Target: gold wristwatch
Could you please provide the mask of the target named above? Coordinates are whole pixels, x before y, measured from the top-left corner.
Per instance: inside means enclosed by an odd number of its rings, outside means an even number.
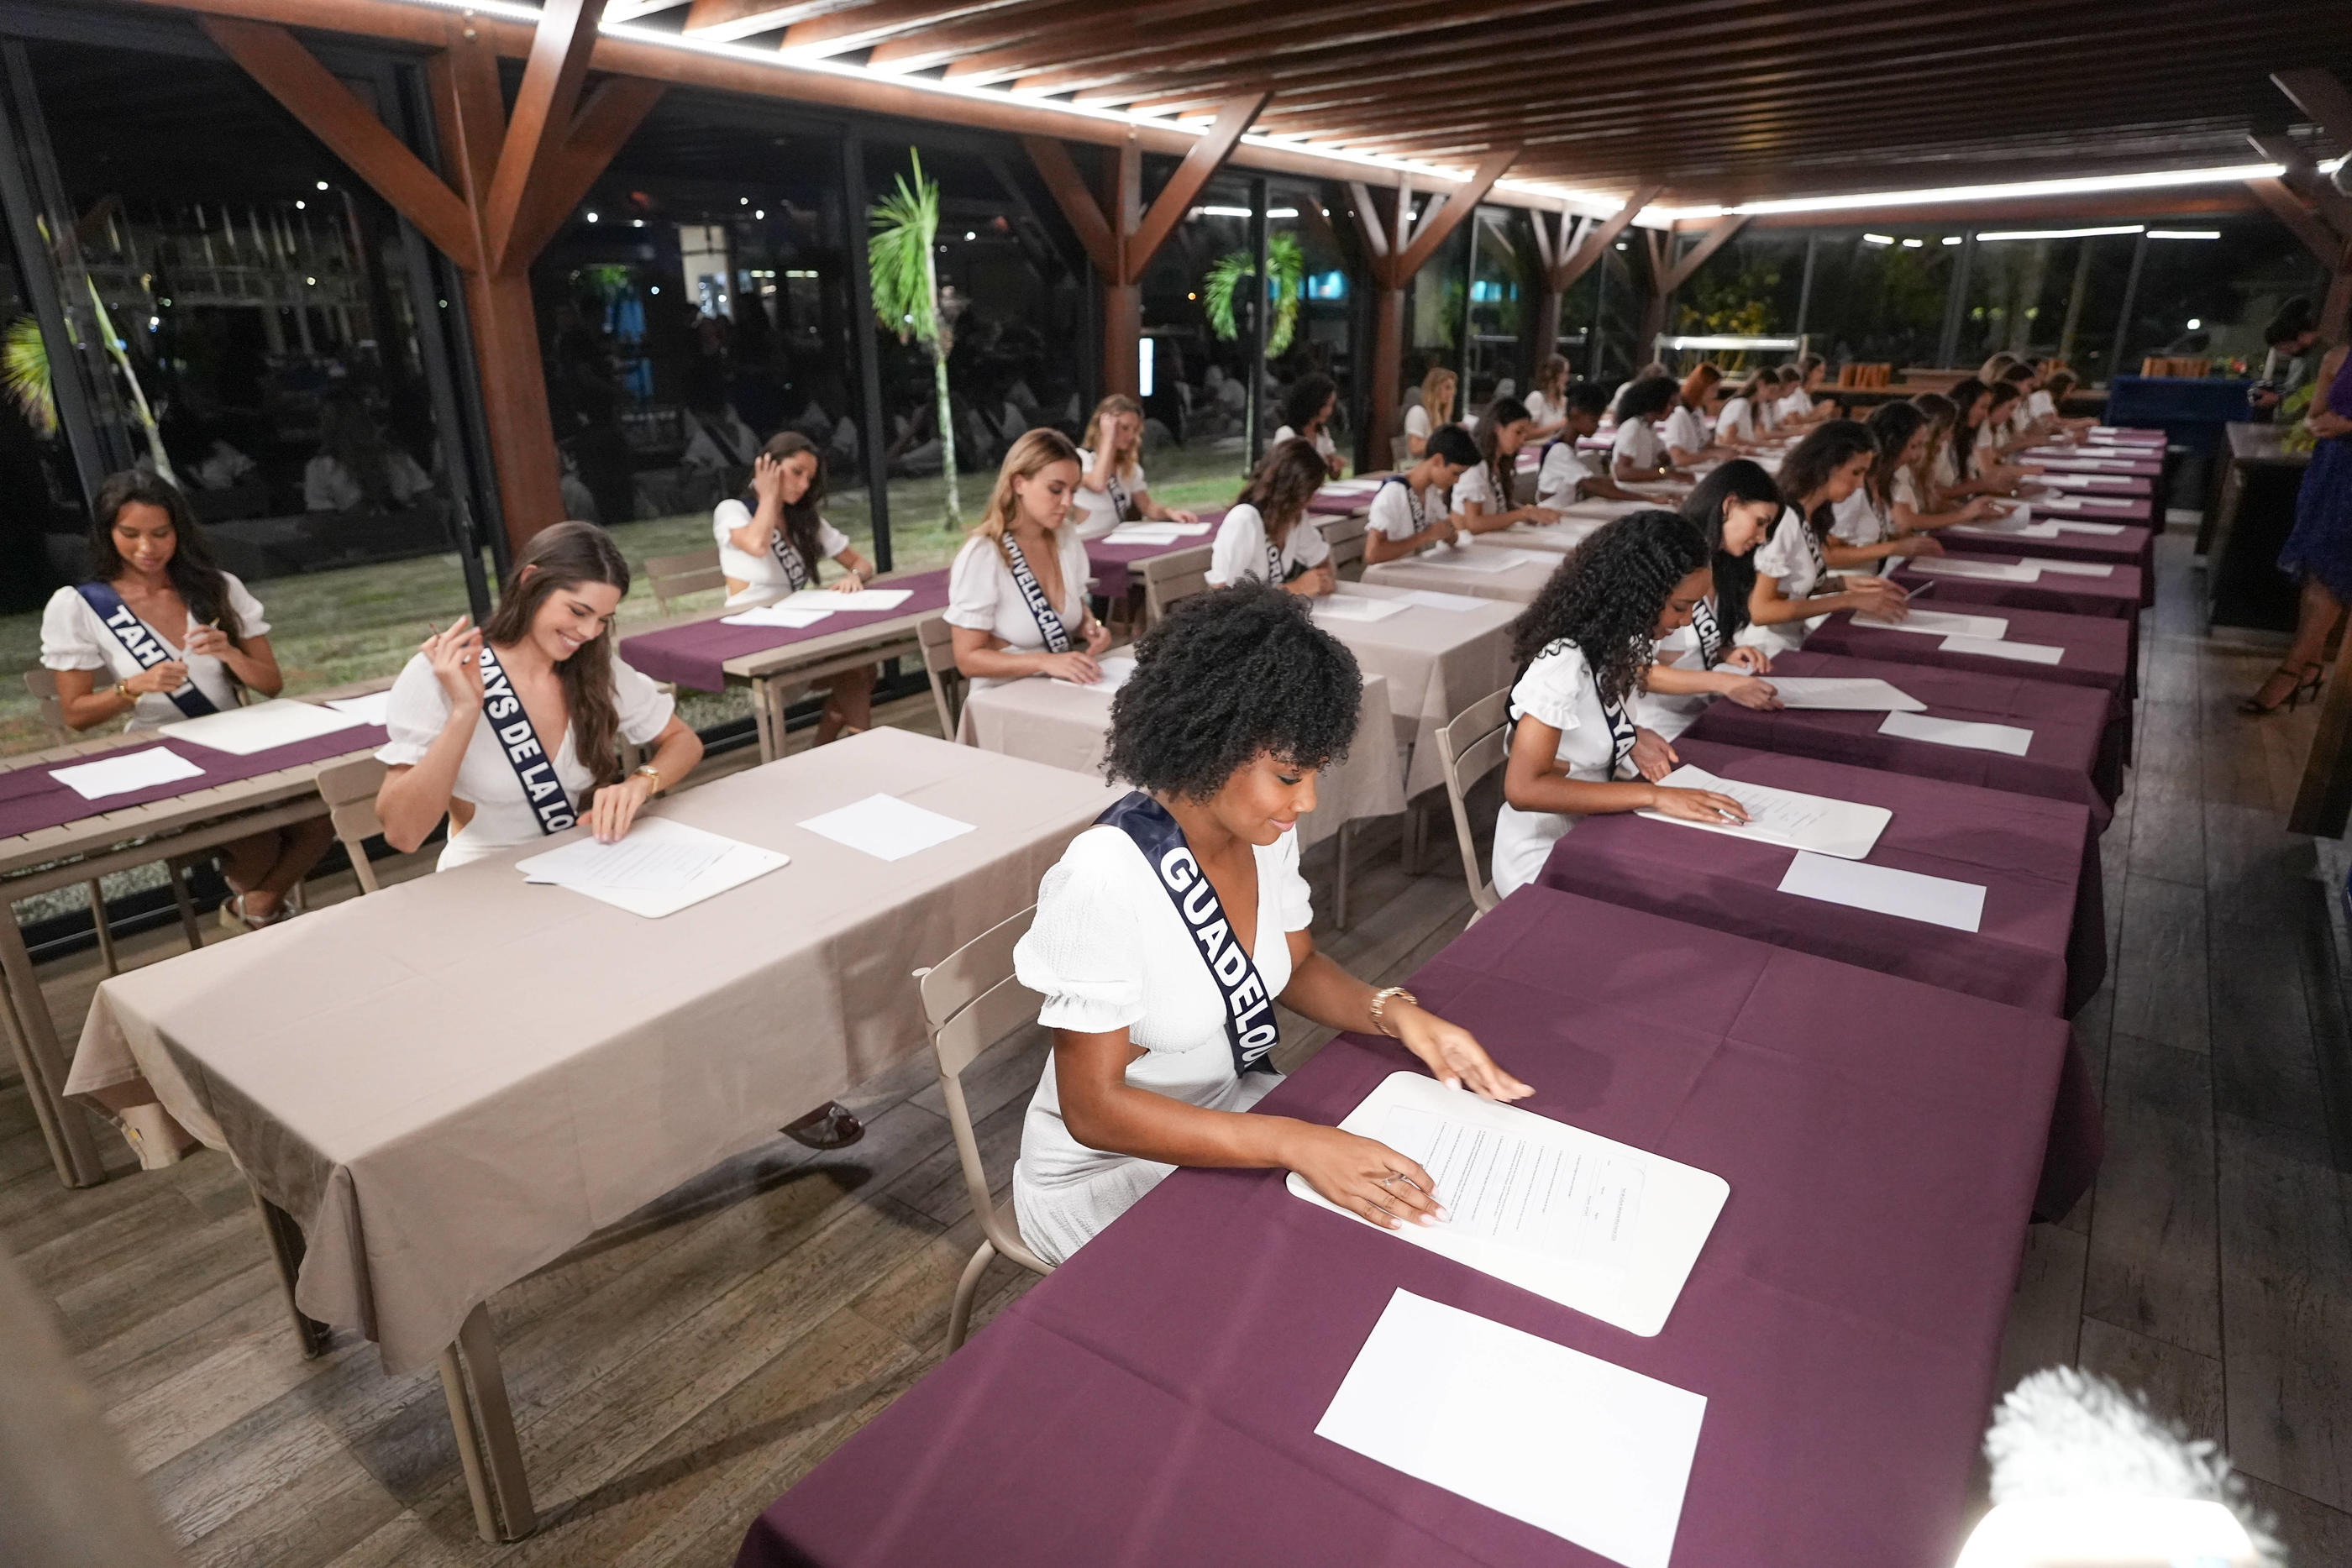
[[[639,767],[634,770],[635,776],[645,777],[651,779],[653,793],[657,794],[661,792],[664,787],[663,776],[655,765],[648,763]]]

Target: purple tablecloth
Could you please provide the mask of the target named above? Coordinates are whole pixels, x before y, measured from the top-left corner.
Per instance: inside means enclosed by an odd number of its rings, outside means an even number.
[[[1103,1568],[1287,1567],[1601,1568],[1607,1560],[1314,1436],[1313,1429],[1394,1290],[1403,1288],[1703,1395],[1707,1402],[1672,1560],[1678,1565],[1948,1563],[1967,1525],[1972,1472],[2068,1037],[2060,1020],[1538,887],[1517,893],[1412,977],[1423,999],[1475,1031],[1537,1089],[1528,1108],[1723,1176],[1731,1196],[1662,1334],[1643,1340],[1297,1200],[1274,1171],[1178,1172],[814,1469],[753,1525],[738,1568]],[[1260,1108],[1330,1124],[1409,1059],[1394,1042],[1346,1035],[1328,1046]]]
[[[1116,601],[1127,597],[1134,581],[1130,568],[1142,560],[1162,555],[1210,546],[1213,541],[1215,529],[1230,508],[1217,507],[1197,513],[1198,520],[1210,526],[1210,534],[1181,538],[1172,544],[1114,544],[1106,538],[1087,541],[1087,552],[1097,594]]]
[[[859,612],[838,612],[806,628],[727,625],[721,616],[738,612],[714,612],[709,616],[622,639],[619,655],[633,667],[654,679],[700,691],[717,692],[725,688],[724,663],[731,659],[892,621],[914,622],[945,608],[948,601],[948,570],[942,570],[886,580],[876,587],[911,590],[911,596],[893,611]]]
[[[2151,479],[2161,478],[2163,464],[2160,453],[2149,453],[2146,448],[2102,446],[2087,448],[2058,449],[2030,449],[2012,455],[2011,462],[2055,470],[2126,475]]]
[[[246,756],[220,752],[161,735],[155,740],[203,771],[201,776],[91,800],[53,779],[51,770],[110,758],[126,757],[157,749],[157,745],[137,745],[42,765],[26,765],[0,774],[0,837],[12,837],[185,795],[286,768],[380,747],[388,737],[383,726],[364,725]]]
[[[2107,698],[2095,690],[2021,678],[1819,653],[1807,649],[1774,658],[1773,673],[1785,676],[1881,677],[1927,705],[1927,716],[2013,726],[2033,731],[2026,756],[1885,736],[1883,712],[1810,709],[1754,710],[1720,701],[1712,704],[1685,734],[1692,737],[2075,802],[2089,809],[2095,830],[2103,833],[2122,787],[2121,745],[2110,731]]]
[[[2141,606],[2153,603],[2153,529],[2127,525],[2120,534],[2107,536],[2067,531],[2050,538],[2020,538],[2012,534],[1976,533],[1958,527],[1937,530],[1935,537],[1948,552],[1964,555],[1997,555],[2008,559],[2053,559],[2107,565],[2137,570],[2140,578]],[[2068,517],[2072,520],[2111,522],[2118,519]]]
[[[2138,570],[2119,565],[2108,578],[2045,574],[2034,582],[2011,582],[1916,571],[1908,562],[1889,575],[1900,586],[1916,594],[1924,584],[1935,584],[1925,603],[1957,608],[1981,604],[2039,610],[2065,614],[2106,616],[2136,621],[2145,588]],[[2013,550],[1969,553],[1968,560],[2017,565],[2026,559]]]
[[[2062,517],[2080,521],[2123,524],[2145,527],[2152,525],[2153,505],[2151,497],[2059,491],[2029,498],[2028,505],[2036,517]],[[2097,503],[2119,502],[2123,505],[2082,504],[2086,501]]]

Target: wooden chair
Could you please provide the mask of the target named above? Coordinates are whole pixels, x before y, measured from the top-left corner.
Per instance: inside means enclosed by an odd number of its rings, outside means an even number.
[[[937,966],[915,971],[927,1018],[941,1089],[969,1197],[984,1237],[960,1277],[952,1302],[947,1348],[950,1354],[965,1341],[978,1284],[991,1260],[999,1254],[1043,1276],[1054,1270],[1022,1240],[1012,1200],[997,1206],[981,1160],[974,1124],[960,1077],[981,1052],[1016,1029],[1034,1021],[1043,998],[1020,985],[1013,974],[1013,946],[1029,928],[1035,912],[1034,904],[964,945]]]
[[[942,737],[954,742],[959,738],[960,719],[967,683],[956,663],[951,628],[942,616],[933,616],[921,622],[917,629],[921,658],[930,689]]]
[[[1437,732],[1436,743],[1466,881],[1474,906],[1471,923],[1500,903],[1491,882],[1482,878],[1467,803],[1469,790],[1507,759],[1512,734],[1508,719],[1509,691],[1507,687],[1475,702]]]
[[[649,583],[660,616],[669,615],[673,600],[693,593],[726,587],[716,547],[708,549],[646,559],[641,564],[641,572]]]
[[[372,757],[321,770],[315,784],[328,810],[335,835],[347,852],[362,896],[382,891],[367,853],[365,840],[383,835],[383,828],[375,808],[375,799],[389,768]]]
[[[1347,580],[1358,580],[1362,574],[1368,517],[1361,513],[1341,517],[1318,519],[1320,530],[1330,553],[1330,562],[1336,574]]]
[[[1139,563],[1143,580],[1147,624],[1156,624],[1174,604],[1190,596],[1207,591],[1206,572],[1210,558],[1209,548],[1169,552],[1160,556],[1147,558]]]

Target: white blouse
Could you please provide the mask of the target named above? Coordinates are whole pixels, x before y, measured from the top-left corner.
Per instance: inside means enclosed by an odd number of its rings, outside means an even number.
[[[2028,423],[2036,419],[2054,417],[2058,412],[2053,398],[2046,390],[2038,388],[2031,392],[2025,402]]]
[[[1317,452],[1328,460],[1336,455],[1336,446],[1327,428],[1318,431],[1312,442]],[[1286,424],[1276,430],[1271,444],[1277,445],[1281,443],[1297,437],[1297,431],[1292,427]]]
[[[1105,491],[1096,491],[1082,483],[1074,493],[1073,503],[1078,515],[1074,520],[1081,539],[1101,538],[1119,525],[1135,495],[1148,492],[1148,483],[1139,465],[1133,464],[1112,476]],[[1093,471],[1097,455],[1083,448],[1076,455],[1083,473]]]
[[[1128,1030],[1129,1042],[1145,1052],[1125,1069],[1127,1084],[1210,1110],[1244,1112],[1282,1080],[1271,1073],[1237,1074],[1225,1028],[1225,1003],[1186,926],[1142,852],[1120,829],[1104,824],[1083,831],[1041,882],[1034,923],[1014,951],[1017,978],[1045,998],[1039,1025],[1088,1034]],[[1014,1207],[1023,1239],[1047,1261],[1060,1263],[1172,1171],[1171,1166],[1089,1148],[1069,1133],[1061,1113],[1054,1063],[1049,1058],[1026,1115],[1013,1180]],[[1252,959],[1268,995],[1279,996],[1292,977],[1286,934],[1308,928],[1312,914],[1310,892],[1299,871],[1296,831],[1255,851],[1259,889]]]
[[[1407,410],[1404,418],[1404,432],[1410,437],[1419,437],[1425,440],[1434,428],[1432,416],[1428,409],[1422,405],[1417,404]]]
[[[1529,392],[1524,402],[1531,423],[1539,427],[1565,416],[1565,405],[1555,407],[1541,390]]]
[[[1409,481],[1398,477],[1382,482],[1376,491],[1368,511],[1368,527],[1393,541],[1407,540],[1442,518],[1450,516],[1448,491],[1433,484],[1417,498]]]
[[[452,789],[453,798],[474,805],[471,820],[450,835],[436,869],[451,869],[542,837],[538,817],[485,712],[478,716]],[[391,689],[385,712],[389,738],[375,757],[389,767],[420,764],[448,720],[453,706],[425,655],[419,653],[407,663]],[[676,706],[672,698],[620,658],[610,653],[620,737],[634,745],[649,745],[667,725]],[[572,730],[569,724],[553,751],[557,778],[576,811],[593,780],[592,769],[575,754]],[[591,647],[572,657],[593,657],[600,650]]]
[[[94,679],[94,687],[108,687],[138,674],[142,666],[74,587],[58,589],[46,604],[42,621],[39,664],[52,671],[81,670],[102,672],[104,679]],[[189,654],[150,625],[148,629],[172,657],[187,664],[190,684],[224,712],[240,703],[236,684],[225,664],[214,655]],[[222,572],[226,600],[236,615],[242,638],[265,637],[270,629],[261,605],[233,573]],[[188,717],[165,693],[139,695],[124,728],[142,731]]]
[[[1667,455],[1664,444],[1649,422],[1643,418],[1622,421],[1617,427],[1611,446],[1612,472],[1616,458],[1623,458],[1637,469],[1656,469],[1664,465]]]
[[[1045,639],[1019,589],[1004,555],[992,539],[976,537],[967,540],[951,566],[945,620],[952,626],[989,632],[1013,653],[1033,653],[1045,652]],[[1089,570],[1085,544],[1074,528],[1066,526],[1055,530],[1063,593],[1052,605],[1070,636],[1074,649],[1082,649]],[[975,691],[1004,684],[1007,678],[975,678],[970,683]],[[1035,573],[1039,563],[1032,559],[1030,567]]]
[[[1267,580],[1269,546],[1263,516],[1254,505],[1239,504],[1229,509],[1219,527],[1205,580],[1213,587],[1245,580]],[[1330,552],[1315,518],[1307,514],[1293,524],[1279,551],[1280,574],[1275,580],[1276,586],[1329,559]]]
[[[1552,508],[1563,507],[1575,502],[1585,481],[1603,477],[1594,458],[1579,451],[1574,438],[1563,438],[1547,446],[1538,470],[1537,490],[1537,505]]]
[[[1664,424],[1663,442],[1669,448],[1677,447],[1696,455],[1710,444],[1705,423],[1697,412],[1686,406],[1677,405],[1668,414]]]
[[[1727,441],[1753,442],[1757,439],[1754,405],[1746,396],[1735,396],[1726,402],[1717,423],[1717,435]]]
[[[1560,732],[1556,756],[1572,779],[1608,783],[1616,772],[1616,735],[1581,648],[1563,638],[1544,648],[1513,686],[1508,707],[1512,719],[1528,716]],[[1576,819],[1569,814],[1518,810],[1506,800],[1499,809],[1494,836],[1492,872],[1496,894],[1503,896],[1532,882],[1540,873],[1553,843],[1573,828]],[[1621,708],[1618,717],[1632,722]]]
[[[1454,509],[1467,513],[1502,512],[1511,509],[1512,503],[1508,497],[1496,499],[1493,476],[1484,462],[1466,469],[1452,488],[1450,503]],[[1517,459],[1513,457],[1505,461],[1514,465]]]
[[[713,532],[719,549],[721,571],[727,579],[746,582],[746,588],[727,599],[727,607],[763,603],[793,591],[785,569],[772,549],[756,554],[743,550],[732,543],[732,535],[753,522],[753,511],[738,498],[722,500],[714,510]],[[817,530],[817,549],[828,559],[851,548],[850,539],[820,516]],[[786,527],[780,518],[775,536],[784,549],[793,549]],[[810,587],[817,584],[816,562],[803,561]]]
[[[1800,600],[1808,597],[1827,571],[1826,560],[1810,526],[1793,507],[1785,508],[1769,540],[1755,553],[1756,572],[1776,578],[1782,600]],[[1827,616],[1817,616],[1769,625],[1748,624],[1737,639],[1741,645],[1760,647],[1773,653],[1799,649],[1811,630]]]

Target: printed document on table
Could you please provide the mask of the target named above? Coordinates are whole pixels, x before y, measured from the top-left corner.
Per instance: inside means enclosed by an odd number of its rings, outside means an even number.
[[[1706,1406],[1706,1397],[1521,1331],[1398,1288],[1392,1295],[1315,1428],[1316,1435],[1399,1471],[1564,1539],[1628,1568],[1667,1568]]]
[[[870,612],[895,610],[911,596],[912,590],[871,588],[850,592],[843,592],[829,589],[811,589],[796,591],[779,602],[779,606],[799,609],[823,609],[845,612]]]
[[[1750,821],[1744,825],[1696,822],[1645,810],[1636,814],[1679,826],[1854,860],[1866,858],[1893,815],[1887,809],[1720,778],[1686,763],[1659,780],[1661,786],[1710,790],[1732,797],[1748,812]]]
[[[1403,599],[1383,599],[1360,595],[1331,595],[1315,601],[1313,612],[1319,619],[1369,623],[1381,621],[1403,612],[1409,606]]]
[[[1980,930],[1985,886],[1886,867],[1799,852],[1779,885],[1782,893],[1939,925],[1973,934]]]
[[[387,689],[356,697],[328,699],[325,706],[354,716],[362,724],[381,727],[387,724],[391,689]]]
[[[1940,636],[1961,636],[1995,640],[2005,637],[2010,622],[2003,617],[1912,609],[1905,619],[1899,622],[1855,612],[1853,622],[1859,626]]]
[[[1908,562],[1909,570],[1931,576],[1949,576],[2021,583],[2038,581],[2039,572],[2035,564],[2030,562],[2006,563],[1948,558],[1914,559]]]
[[[973,826],[908,803],[889,795],[877,793],[833,811],[799,822],[800,827],[884,861],[898,861],[976,830]]]
[[[366,721],[350,712],[304,702],[278,699],[227,709],[197,718],[173,722],[162,728],[173,740],[231,755],[247,756],[341,731],[360,728]]]
[[[2050,539],[2057,538],[2060,531],[2054,521],[2034,522],[2015,521],[1994,524],[1951,526],[1949,532],[1976,536],[2028,538]]]
[[[1637,1334],[1651,1337],[1662,1330],[1730,1190],[1720,1177],[1515,1107],[1489,1102],[1412,1071],[1391,1073],[1339,1124],[1344,1130],[1381,1142],[1423,1165],[1452,1219],[1391,1232],[1329,1203],[1296,1174],[1286,1181],[1292,1194],[1390,1238],[1431,1250]]]
[[[1171,545],[1181,537],[1174,525],[1136,525],[1115,528],[1101,542],[1110,545]]]
[[[1879,727],[1879,734],[1967,748],[1996,751],[2021,757],[2029,753],[2033,733],[2030,728],[1990,723],[1931,717],[1924,714],[1889,713]]]
[[[1938,646],[1941,651],[2054,665],[2062,663],[2065,651],[2063,646],[2014,643],[2001,639],[1956,634],[1946,638]]]
[[[202,768],[163,746],[79,765],[48,770],[49,777],[88,800],[94,800],[205,775]]]
[[[789,600],[720,618],[723,624],[741,626],[766,627],[798,630],[819,623],[833,614],[835,607],[813,603],[796,604]],[[825,591],[818,597],[841,599],[847,596]]]
[[[1924,710],[1927,705],[1882,678],[1800,677],[1769,674],[1763,677],[1775,688],[1785,706],[1791,708],[1846,710]]]
[[[588,836],[516,863],[529,883],[563,887],[644,917],[659,918],[704,901],[789,863],[789,856],[664,818],[640,818],[623,839],[608,845]]]

